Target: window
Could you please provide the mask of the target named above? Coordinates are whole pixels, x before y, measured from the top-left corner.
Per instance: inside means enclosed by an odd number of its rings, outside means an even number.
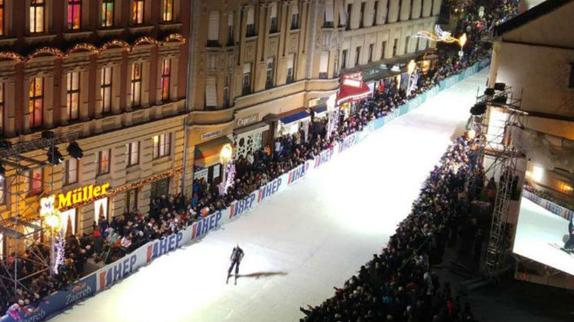
[[[341,67],[341,69],[345,69],[347,66],[347,62],[348,50],[346,49],[344,50],[342,50]]]
[[[251,65],[250,63],[246,63],[243,67],[242,88],[242,95],[246,95],[251,93]]]
[[[392,57],[395,57],[397,53],[398,41],[398,40],[396,37],[393,42]]]
[[[217,98],[216,81],[216,77],[214,76],[208,76],[206,79],[205,98],[205,102],[206,108],[213,108],[217,107]]]
[[[80,72],[76,71],[71,72],[67,73],[66,98],[66,103],[68,116],[69,120],[77,120],[79,117],[79,112],[80,90]]]
[[[171,151],[171,133],[165,133],[160,135],[156,136],[153,137],[153,159],[163,158],[161,157],[169,156]]]
[[[295,54],[289,54],[287,64],[287,76],[286,83],[290,83],[294,82],[294,70],[295,58]]]
[[[102,0],[101,7],[100,27],[112,27],[114,24],[114,0]]]
[[[0,36],[3,36],[5,32],[4,29],[5,25],[4,12],[5,14],[4,0],[0,0]]]
[[[410,36],[406,36],[405,40],[404,49],[404,50],[405,55],[408,51],[409,53],[410,41]]]
[[[4,127],[4,120],[5,106],[4,83],[0,83],[0,135],[4,134],[3,133]]]
[[[269,58],[267,59],[266,70],[266,89],[272,88],[274,85],[274,58]]]
[[[225,76],[225,81],[223,91],[224,107],[229,107],[230,103],[230,80],[228,75]]]
[[[356,47],[355,64],[354,66],[358,66],[360,63],[361,50],[361,46],[357,46],[359,47]]]
[[[43,189],[43,172],[41,168],[38,169],[28,170],[25,177],[27,181],[27,184],[28,194],[32,195],[36,195],[41,193]]]
[[[364,24],[365,13],[366,3],[367,2],[363,2],[361,3],[360,14],[360,18],[359,27],[362,28],[363,28]]]
[[[298,5],[296,2],[292,8],[291,23],[291,29],[294,30],[299,28],[299,10]]]
[[[7,187],[6,180],[4,176],[5,175],[0,175],[0,204],[5,204],[6,202],[6,191]]]
[[[169,58],[162,59],[161,85],[161,92],[162,102],[166,102],[170,101],[170,97],[171,63],[171,59]]]
[[[370,44],[369,47],[369,52],[368,61],[369,63],[373,61],[374,44]]]
[[[351,28],[352,10],[353,4],[351,3],[350,2],[347,6],[347,18],[348,20],[346,26],[347,24],[346,30],[350,30]],[[389,1],[391,0],[387,0]]]
[[[101,69],[101,78],[100,89],[102,100],[101,105],[101,109],[102,113],[111,113],[112,97],[112,75],[113,69],[110,65]]]
[[[138,62],[132,64],[131,85],[131,107],[137,107],[141,106],[141,100],[142,78],[142,63]]]
[[[374,6],[373,23],[371,24],[375,25],[377,24],[377,20],[378,12],[379,1],[378,0],[374,2]]]
[[[136,141],[126,144],[127,158],[127,166],[133,166],[139,164],[139,156],[140,142]]]
[[[108,174],[110,173],[111,159],[111,149],[109,149],[105,150],[99,151],[98,156],[98,170],[97,174],[98,176]]]
[[[382,43],[381,54],[381,59],[384,59],[385,58],[385,54],[386,50],[387,41],[383,41]]]
[[[322,26],[329,28],[334,26],[334,18],[333,20],[334,13],[333,0],[326,0],[325,3],[324,21],[324,25]]]
[[[78,172],[79,174],[78,160],[74,158],[71,158],[65,161],[65,184],[73,184],[78,182]]]
[[[274,1],[270,6],[270,33],[274,33],[278,32],[278,28],[277,9],[277,5]]]
[[[162,0],[162,21],[165,22],[170,22],[174,20],[174,0]]]
[[[211,11],[209,14],[208,36],[208,41],[207,45],[210,46],[219,46],[219,19],[220,15],[218,11]]]
[[[144,10],[145,0],[132,0],[132,11],[131,15],[132,19],[132,23],[135,25],[143,24],[144,22]]]
[[[254,8],[253,7],[249,7],[247,11],[246,33],[246,35],[247,37],[251,37],[256,35],[255,28]]]
[[[45,31],[45,0],[31,0],[30,4],[29,23],[30,21],[29,33],[41,33]]]
[[[390,10],[390,6],[391,0],[387,0],[386,4],[385,19],[385,23],[386,25],[389,21]]]
[[[574,88],[574,63],[571,63],[570,65],[570,69],[569,86],[567,87],[571,88]]]
[[[42,77],[37,77],[32,79],[31,79],[29,87],[29,98],[28,111],[30,115],[29,118],[29,128],[37,128],[43,126],[43,107],[44,81]]]
[[[320,62],[319,73],[319,78],[322,79],[327,79],[328,77],[328,69],[329,57],[329,53],[328,51],[325,51],[321,52]]]
[[[79,30],[81,26],[81,0],[67,0],[67,28],[70,30]]]
[[[138,189],[136,188],[137,189],[132,189],[127,191],[126,194],[126,210],[130,212],[133,211],[137,210],[138,205],[137,201],[138,197]]]
[[[234,16],[233,18],[233,13],[229,13],[228,17],[227,28],[227,43],[229,46],[233,45],[234,41],[233,30],[234,20],[233,22]]]

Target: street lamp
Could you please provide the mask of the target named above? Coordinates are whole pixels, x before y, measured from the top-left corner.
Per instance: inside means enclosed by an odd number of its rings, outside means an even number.
[[[462,58],[464,54],[463,49],[463,48],[467,41],[467,36],[465,32],[461,37],[457,39],[457,41],[460,47],[460,51],[458,53],[459,57]]]
[[[228,189],[233,183],[235,175],[235,170],[234,166],[232,162],[233,152],[233,147],[229,144],[225,144],[221,149],[219,154],[220,160],[223,165],[224,171],[223,177],[224,179],[220,184],[220,190],[219,188],[220,195],[224,195]]]

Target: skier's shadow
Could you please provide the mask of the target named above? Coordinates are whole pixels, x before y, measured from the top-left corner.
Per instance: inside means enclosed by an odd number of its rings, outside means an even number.
[[[257,279],[262,278],[276,276],[282,276],[287,275],[287,272],[254,272],[256,273],[245,274],[241,274],[237,275],[237,278],[253,278]]]

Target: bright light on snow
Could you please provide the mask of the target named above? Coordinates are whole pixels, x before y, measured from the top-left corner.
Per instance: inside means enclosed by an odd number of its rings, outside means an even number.
[[[407,216],[423,182],[455,136],[462,133],[470,107],[474,103],[477,87],[484,83],[487,71],[483,71],[429,100],[418,109],[393,121],[374,133],[361,143],[345,152],[284,191],[274,196],[250,213],[217,231],[212,232],[202,241],[161,257],[120,283],[53,319],[60,322],[131,321],[296,321],[303,316],[298,307],[310,304],[315,306],[334,294],[333,286],[340,286],[376,253],[380,251],[401,220]],[[238,285],[225,284],[230,253],[237,243],[246,252],[240,268],[240,274],[247,275],[238,279]]]
[[[560,249],[564,244],[563,237],[568,234],[568,227],[569,221],[552,213],[535,203],[522,197],[514,245],[513,252],[517,254],[554,268],[572,275],[574,275],[574,255],[570,255]]]

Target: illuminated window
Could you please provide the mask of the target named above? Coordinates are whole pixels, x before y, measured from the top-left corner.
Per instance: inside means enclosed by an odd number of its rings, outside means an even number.
[[[44,90],[44,81],[42,77],[37,77],[30,80],[29,93],[29,102],[28,106],[29,118],[29,128],[37,128],[42,126],[43,122],[43,107],[44,103],[43,98]]]
[[[4,125],[5,102],[4,101],[4,84],[2,83],[0,83],[0,134],[2,134],[3,133]]]
[[[27,189],[28,194],[33,195],[39,194],[42,192],[43,188],[43,172],[41,168],[39,169],[28,170],[25,176],[25,180],[27,181]]]
[[[139,141],[135,141],[128,144],[126,144],[127,150],[127,166],[131,166],[139,164],[139,151],[140,145]]]
[[[67,11],[67,25],[68,29],[72,30],[76,30],[80,29],[81,25],[81,0],[68,0]]]
[[[111,112],[112,98],[112,73],[113,71],[112,67],[102,67],[101,72],[100,91],[102,99],[101,106],[102,113],[107,113]]]
[[[114,24],[114,0],[102,0],[101,7],[101,24],[100,22],[101,27],[112,27]]]
[[[105,150],[99,151],[98,156],[98,175],[103,175],[108,174],[110,173],[111,157],[111,149],[109,149]]]
[[[77,120],[79,117],[79,112],[80,90],[80,72],[76,71],[67,73],[67,83],[66,87],[67,91],[66,99],[67,109],[69,120]]]
[[[165,22],[170,22],[174,20],[174,0],[162,0],[162,20]]]
[[[162,61],[161,87],[161,89],[162,101],[166,102],[170,100],[170,90],[171,68],[171,59],[167,58]]]
[[[131,107],[137,107],[141,106],[141,99],[142,77],[142,63],[132,63],[131,88]]]
[[[75,158],[71,158],[65,161],[65,184],[73,184],[78,182],[78,177],[79,169],[78,165],[79,161]]]
[[[6,202],[6,189],[7,185],[6,184],[6,180],[4,176],[2,175],[0,175],[0,204],[5,204]]]
[[[41,33],[45,31],[45,0],[31,0],[30,7],[30,16],[29,18],[30,26],[29,33]]]
[[[163,133],[165,134],[158,135],[153,137],[153,159],[156,159],[164,157],[170,155],[171,149],[171,133]]]
[[[4,35],[4,12],[5,14],[4,5],[4,0],[0,0],[0,36]]]
[[[144,22],[144,8],[145,0],[132,0],[132,23],[137,25],[138,24],[143,24]]]

